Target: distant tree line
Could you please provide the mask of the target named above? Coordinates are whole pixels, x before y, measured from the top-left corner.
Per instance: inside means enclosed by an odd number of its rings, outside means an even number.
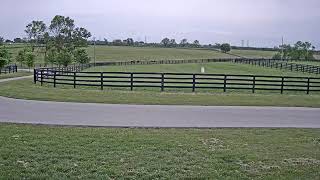
[[[312,60],[316,58],[314,58],[315,48],[310,42],[306,42],[298,41],[292,46],[289,44],[280,45],[278,49],[277,47],[278,52],[275,54],[273,58],[276,59],[281,59],[288,60],[286,59],[303,60]]]

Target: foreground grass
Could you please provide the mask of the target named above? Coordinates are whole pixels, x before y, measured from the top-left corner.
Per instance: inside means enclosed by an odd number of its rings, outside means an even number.
[[[19,77],[31,75],[33,74],[30,72],[18,72],[16,73],[0,74],[0,79],[6,79],[10,78]]]
[[[52,127],[24,125],[0,124],[0,176],[4,179],[115,179],[123,178],[138,179],[175,179],[179,178],[214,179],[319,179],[320,157],[320,129],[191,129],[119,129]]]
[[[294,107],[298,106],[313,107],[320,107],[320,95],[308,95],[302,94],[290,95],[286,94],[282,95],[278,94],[255,94],[243,93],[239,94],[235,93],[198,93],[166,92],[162,93],[155,91],[133,91],[133,92],[121,90],[106,90],[102,91],[98,90],[85,89],[59,88],[54,88],[51,86],[41,86],[38,84],[33,84],[32,79],[26,79],[22,80],[0,83],[0,96],[24,99],[29,99],[51,101],[71,102],[98,103],[123,104],[142,104],[159,105],[163,104],[168,105],[193,105],[216,106],[283,106]]]

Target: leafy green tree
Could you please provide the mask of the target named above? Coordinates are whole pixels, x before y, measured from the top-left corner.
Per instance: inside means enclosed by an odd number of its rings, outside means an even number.
[[[200,42],[197,40],[195,40],[192,45],[194,46],[192,47],[200,47]]]
[[[90,58],[87,53],[85,49],[77,49],[74,53],[74,58],[75,62],[76,62],[80,64],[86,64],[90,62]]]
[[[165,38],[161,41],[161,45],[165,46],[163,47],[168,47],[170,43],[170,39],[169,38]]]
[[[31,68],[34,67],[35,61],[35,56],[33,52],[28,51],[26,52],[25,53],[25,63],[29,69],[29,72]]]
[[[71,53],[66,49],[64,49],[57,53],[56,57],[56,61],[59,66],[61,66],[61,65],[65,67],[66,67],[72,63],[73,57]]]
[[[0,68],[2,68],[6,65],[10,64],[11,62],[11,56],[9,52],[6,48],[7,47],[1,47],[0,50]]]
[[[4,38],[0,36],[0,46],[3,45],[4,41]]]
[[[306,42],[298,41],[298,42],[293,45],[295,46],[287,45],[279,46],[278,53],[276,54],[280,54],[280,60],[282,55],[282,59],[286,59],[301,60],[307,60],[314,59],[314,56],[313,56],[315,48],[310,42]]]
[[[223,53],[227,53],[227,52],[231,51],[231,47],[230,44],[226,43],[224,43],[220,45],[220,49]]]
[[[25,50],[20,50],[15,58],[16,62],[20,63],[21,67],[25,62],[25,56],[26,50],[24,49]]]
[[[134,40],[132,38],[128,38],[127,40],[126,38],[126,42],[128,46],[133,46],[134,44]]]
[[[181,48],[182,47],[186,47],[188,44],[188,40],[186,39],[182,39],[180,43]]]
[[[34,45],[38,45],[44,37],[44,35],[46,32],[47,27],[43,21],[33,21],[27,25],[26,28],[25,32],[27,33],[30,43],[31,41],[32,47],[32,51],[34,51]]]
[[[73,32],[72,33],[72,38],[73,38],[72,40],[76,48],[77,47],[82,47],[87,45],[87,39],[91,37],[91,33],[87,30],[85,28],[79,27],[81,28],[75,28]]]
[[[176,40],[175,39],[171,39],[169,43],[170,45],[170,47],[176,47],[177,45]]]
[[[52,65],[54,64],[66,66],[72,62],[74,51],[79,47],[87,46],[88,41],[86,40],[92,35],[89,31],[84,28],[80,27],[76,27],[73,19],[59,15],[56,15],[52,20],[48,28],[42,21],[33,21],[27,25],[25,31],[28,35],[29,39],[30,39],[37,44],[40,43],[45,45],[44,50],[44,55],[46,64],[51,63]]]
[[[58,54],[55,48],[50,48],[46,54],[45,59],[45,63],[47,64],[51,64],[51,66],[54,66],[52,65],[57,64],[57,54]]]

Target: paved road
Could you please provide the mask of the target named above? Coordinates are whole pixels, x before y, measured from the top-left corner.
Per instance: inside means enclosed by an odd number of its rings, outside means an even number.
[[[28,76],[25,76],[12,78],[2,79],[0,79],[0,83],[3,82],[11,81],[24,79],[31,78],[34,76],[32,75]]]
[[[39,124],[59,125],[92,126],[121,127],[181,127],[186,128],[193,127],[202,128],[225,127],[284,127],[307,128],[320,128],[320,109],[306,108],[287,108],[265,107],[214,107],[192,106],[164,106],[132,105],[121,105],[70,103],[21,100],[0,97],[0,122],[28,123]]]

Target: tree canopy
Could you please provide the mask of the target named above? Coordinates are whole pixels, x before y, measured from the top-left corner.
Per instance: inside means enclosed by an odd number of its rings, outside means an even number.
[[[74,20],[69,17],[65,17],[60,15],[56,15],[51,21],[48,27],[43,21],[33,21],[26,26],[25,32],[27,33],[29,40],[30,44],[36,45],[40,43],[45,45],[45,62],[58,65],[68,66],[74,60],[73,56],[77,48],[87,46],[88,38],[92,37],[91,34],[86,28],[76,26]]]
[[[306,42],[298,41],[293,46],[286,44],[279,46],[278,53],[274,55],[273,59],[281,59],[281,58],[285,60],[287,59],[300,60],[310,60],[314,59],[314,56],[313,56],[315,48],[310,42]]]
[[[227,52],[231,51],[231,47],[229,43],[224,43],[220,45],[220,49],[223,53],[227,53]]]

